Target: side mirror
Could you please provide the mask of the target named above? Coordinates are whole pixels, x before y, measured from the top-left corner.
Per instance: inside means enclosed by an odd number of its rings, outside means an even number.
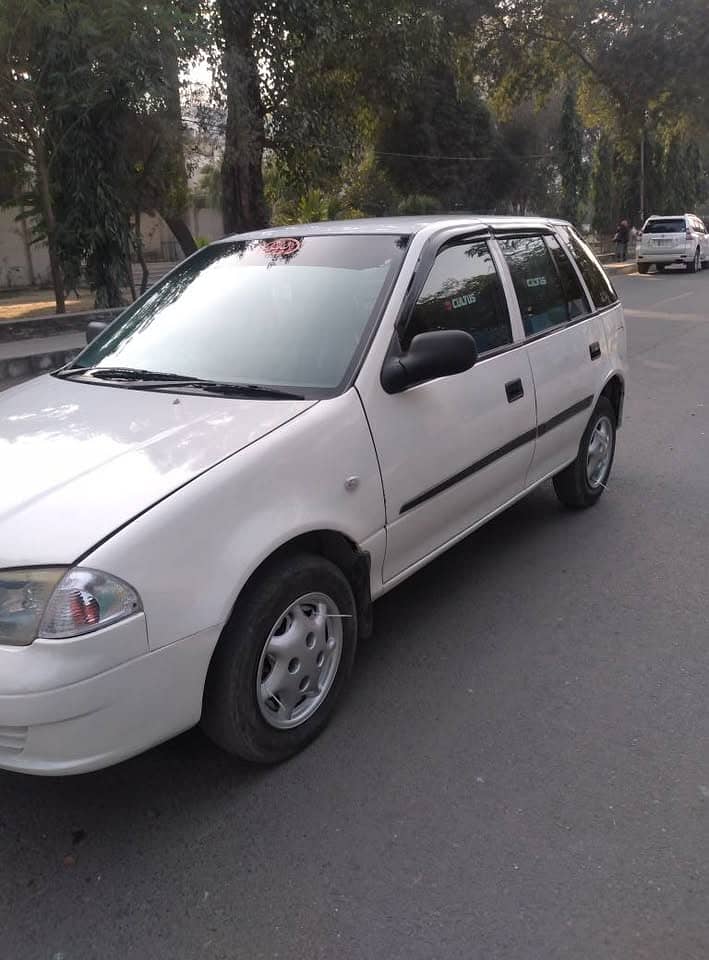
[[[453,375],[467,371],[473,366],[478,357],[477,348],[473,337],[466,332],[455,330],[441,330],[418,334],[412,340],[408,350],[400,356],[392,356],[387,359],[382,370],[381,381],[384,390],[391,394],[400,392],[413,385],[441,377]]]
[[[94,320],[87,323],[86,334],[87,345],[109,326],[109,321]]]

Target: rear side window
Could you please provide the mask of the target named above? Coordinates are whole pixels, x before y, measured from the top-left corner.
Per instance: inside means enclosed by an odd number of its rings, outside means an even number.
[[[560,279],[542,236],[498,237],[498,242],[508,263],[523,320],[525,332],[530,336],[566,323],[568,318],[566,297],[562,288]]]
[[[437,330],[463,330],[474,337],[478,351],[482,353],[512,342],[511,326],[504,292],[486,241],[476,241],[444,247],[439,253],[414,308],[407,332],[407,343],[417,334]]]
[[[684,233],[687,228],[684,218],[668,218],[666,219],[655,219],[647,221],[643,229],[643,234],[659,234]]]
[[[570,320],[576,319],[589,313],[589,304],[576,272],[569,258],[555,237],[547,236],[546,241],[558,271],[568,306],[568,315]]]
[[[599,309],[617,302],[618,297],[610,281],[590,249],[571,227],[563,226],[559,228],[564,238],[567,242],[575,258],[580,271],[593,299],[596,308]]]

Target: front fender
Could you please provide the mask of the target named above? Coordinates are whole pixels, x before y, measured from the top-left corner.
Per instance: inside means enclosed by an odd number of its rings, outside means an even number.
[[[358,395],[353,388],[341,396],[320,402],[303,414],[210,470],[143,514],[84,559],[84,565],[108,571],[132,584],[140,593],[145,610],[151,650],[225,623],[243,586],[258,567],[282,546],[302,534],[325,530],[338,531],[358,546],[384,527],[384,498],[374,446]]]

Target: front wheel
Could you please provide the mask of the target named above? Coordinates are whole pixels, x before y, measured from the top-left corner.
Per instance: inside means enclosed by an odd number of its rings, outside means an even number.
[[[325,558],[302,553],[272,564],[238,602],[222,636],[210,666],[204,698],[202,726],[210,737],[227,752],[256,763],[277,763],[295,754],[313,740],[327,724],[350,676],[356,650],[357,634],[356,604],[350,584],[339,568]]]
[[[616,438],[616,416],[612,405],[606,397],[602,396],[599,400],[584,432],[576,459],[553,479],[555,491],[560,501],[568,507],[578,509],[592,506],[599,500],[605,488],[611,469],[614,457]]]
[[[642,274],[644,275],[648,273],[649,269],[649,264],[645,263],[638,263],[637,266],[638,273]]]

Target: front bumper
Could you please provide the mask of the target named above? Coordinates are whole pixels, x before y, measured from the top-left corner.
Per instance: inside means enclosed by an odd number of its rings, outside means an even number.
[[[149,652],[143,614],[72,641],[38,641],[27,647],[0,647],[0,769],[44,775],[74,774],[99,769],[136,754],[189,728],[199,721],[206,670],[219,633],[216,628]]]

